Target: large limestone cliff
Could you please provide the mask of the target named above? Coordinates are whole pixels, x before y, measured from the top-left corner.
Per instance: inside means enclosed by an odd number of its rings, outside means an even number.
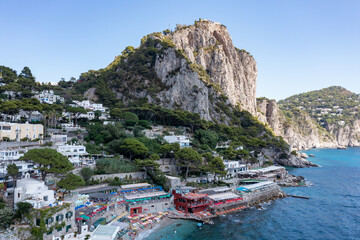
[[[204,69],[209,76],[209,82],[218,85],[228,98],[232,105],[238,105],[243,109],[255,115],[256,111],[256,84],[257,72],[256,63],[254,59],[250,54],[243,50],[239,50],[234,47],[232,40],[225,26],[209,21],[201,21],[193,25],[177,31],[172,34],[171,39],[177,49],[181,49],[190,61],[199,65]]]
[[[282,136],[285,141],[289,143],[291,147],[298,150],[312,148],[335,148],[339,146],[360,146],[359,138],[360,134],[360,121],[358,120],[354,122],[351,126],[337,127],[333,125],[326,129],[320,127],[306,112],[300,111],[293,113],[289,116],[285,116],[283,112],[278,106],[275,100],[262,99],[258,101],[258,111],[257,115],[259,120],[264,123],[269,125],[274,131],[275,135]]]
[[[200,114],[203,119],[225,123],[229,123],[230,119],[219,106],[237,106],[242,110],[246,110],[255,115],[256,111],[256,82],[257,74],[256,63],[253,57],[244,50],[240,50],[234,47],[230,36],[225,26],[206,20],[201,20],[190,26],[182,27],[171,33],[153,33],[142,39],[142,45],[136,49],[129,47],[105,69],[94,73],[90,72],[84,76],[83,82],[96,79],[94,85],[103,86],[108,86],[110,90],[101,98],[107,98],[111,90],[116,99],[120,99],[125,103],[144,98],[148,102],[172,109],[181,109]],[[101,78],[103,83],[99,84]]]

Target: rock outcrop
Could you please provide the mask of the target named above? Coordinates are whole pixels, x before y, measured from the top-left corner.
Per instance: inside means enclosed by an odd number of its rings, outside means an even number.
[[[285,141],[289,143],[292,148],[299,150],[313,148],[335,148],[339,146],[360,146],[360,121],[356,120],[351,126],[338,127],[332,126],[326,129],[321,127],[304,111],[298,111],[291,113],[291,116],[286,116],[278,106],[275,100],[261,99],[258,102],[258,119],[262,122],[269,125],[274,131],[275,135],[282,136]]]
[[[203,119],[227,124],[230,120],[218,105],[220,101],[227,106],[237,107],[242,110],[246,110],[256,116],[256,87],[257,69],[255,60],[248,52],[235,48],[225,26],[208,20],[199,20],[193,25],[179,28],[175,32],[159,33],[152,33],[142,39],[142,45],[138,48],[128,47],[123,51],[123,55],[116,57],[113,63],[104,69],[83,74],[80,80],[84,82],[92,82],[85,87],[97,88],[96,94],[92,91],[86,91],[87,95],[93,99],[98,98],[104,102],[112,95],[126,104],[143,98],[149,103],[172,109],[181,109],[200,114]],[[99,92],[103,96],[96,96]]]
[[[174,32],[170,37],[176,48],[182,50],[188,59],[192,62],[200,66],[205,70],[209,77],[209,83],[218,85],[229,100],[232,105],[238,105],[243,109],[248,111],[254,115],[256,114],[256,89],[257,69],[255,60],[249,53],[243,50],[239,50],[234,47],[232,40],[225,26],[211,21],[206,21],[202,20],[193,25]]]

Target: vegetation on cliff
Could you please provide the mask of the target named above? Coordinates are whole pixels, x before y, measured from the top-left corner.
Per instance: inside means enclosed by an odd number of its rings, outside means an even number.
[[[334,86],[328,88],[295,95],[283,100],[279,101],[279,106],[284,112],[286,116],[290,116],[300,110],[306,112],[321,126],[326,128],[330,125],[335,125],[339,126],[351,124],[354,120],[359,118],[359,106],[360,96],[341,87]]]

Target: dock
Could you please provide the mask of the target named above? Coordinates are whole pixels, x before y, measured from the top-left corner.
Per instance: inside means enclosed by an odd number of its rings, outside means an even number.
[[[286,196],[291,197],[305,199],[309,199],[309,197],[302,196],[292,195],[287,194]]]

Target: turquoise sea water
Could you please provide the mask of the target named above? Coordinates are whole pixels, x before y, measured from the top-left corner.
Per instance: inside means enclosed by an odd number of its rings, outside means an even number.
[[[321,168],[289,169],[292,174],[301,175],[314,184],[312,187],[292,188],[283,188],[285,192],[296,195],[309,196],[309,200],[293,198],[284,198],[263,206],[264,210],[249,209],[233,215],[221,217],[214,220],[215,225],[210,226],[206,225],[199,229],[194,222],[186,221],[179,221],[152,234],[145,239],[151,240],[156,239],[196,240],[205,239],[239,239],[243,240],[252,239],[270,240],[321,239],[360,239],[360,148],[350,148],[346,150],[330,149],[316,149],[305,152],[316,156],[308,159],[322,166]]]

